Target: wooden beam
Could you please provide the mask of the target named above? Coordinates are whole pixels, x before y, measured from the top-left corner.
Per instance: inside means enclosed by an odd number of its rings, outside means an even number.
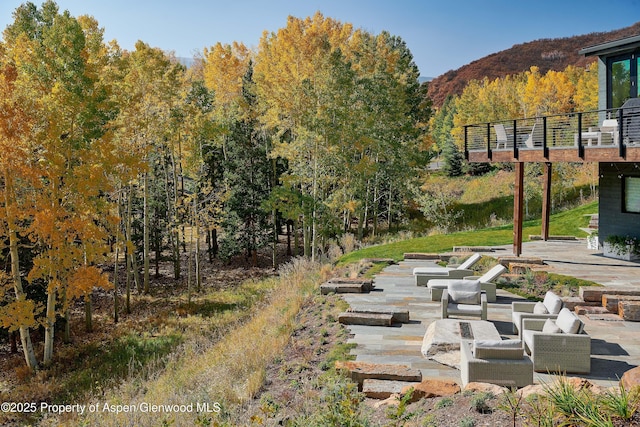
[[[524,162],[576,162],[580,163],[589,162],[618,162],[631,163],[640,161],[640,146],[627,146],[626,149],[625,157],[620,157],[620,153],[618,147],[585,147],[584,154],[584,158],[579,157],[577,148],[558,148],[550,147],[547,153],[543,149],[527,150],[519,150],[517,159],[514,156],[513,150],[493,150],[490,158],[485,151],[468,151],[469,162],[489,162],[496,163],[500,162],[513,163],[521,161]]]
[[[524,168],[524,162],[517,162],[515,165],[515,175],[514,198],[514,207],[513,246],[513,252],[515,256],[520,256],[522,252],[523,222],[523,200]]]
[[[543,241],[547,241],[549,237],[550,209],[551,203],[551,189],[552,167],[552,163],[545,161],[543,171],[543,182],[542,215],[542,222],[541,233]]]

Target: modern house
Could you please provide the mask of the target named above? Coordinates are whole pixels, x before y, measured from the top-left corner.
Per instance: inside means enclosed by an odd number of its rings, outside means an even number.
[[[537,162],[544,164],[543,207],[542,233],[544,240],[548,239],[551,186],[551,173],[554,162],[597,162],[599,166],[599,233],[601,242],[611,235],[627,236],[640,238],[640,99],[637,94],[640,83],[640,35],[585,48],[579,52],[585,56],[598,56],[599,82],[599,106],[597,111],[583,112],[464,126],[465,156],[469,162],[509,162],[515,164],[514,217],[514,254],[519,256],[522,251],[523,195],[524,163]]]

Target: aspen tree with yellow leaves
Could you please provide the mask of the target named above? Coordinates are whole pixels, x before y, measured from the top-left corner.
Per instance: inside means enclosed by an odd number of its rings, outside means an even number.
[[[92,46],[88,46],[83,26],[67,12],[59,14],[56,3],[48,1],[39,9],[29,2],[16,10],[16,21],[4,31],[7,44],[7,60],[16,64],[16,76],[23,98],[32,100],[27,104],[33,123],[21,135],[21,141],[29,141],[28,151],[21,165],[29,174],[19,176],[21,212],[28,217],[27,228],[19,232],[29,235],[37,249],[27,279],[33,286],[40,281],[46,284],[47,298],[43,322],[45,334],[43,365],[51,364],[53,356],[56,317],[60,315],[65,322],[64,340],[69,340],[69,305],[74,298],[88,298],[94,286],[110,287],[107,277],[94,265],[102,260],[106,250],[107,229],[112,218],[109,213],[110,207],[102,195],[110,189],[106,178],[111,166],[106,155],[113,150],[110,138],[104,133],[103,126],[108,115],[103,104],[107,94],[98,86],[100,65],[88,63],[89,58],[99,62],[96,49],[100,44],[100,33],[94,31],[91,35]],[[10,182],[9,190],[17,191],[18,181]],[[91,33],[91,22],[85,21],[87,34]],[[93,285],[89,290],[87,276]]]

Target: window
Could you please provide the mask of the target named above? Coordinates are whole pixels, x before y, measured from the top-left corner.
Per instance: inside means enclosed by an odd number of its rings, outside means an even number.
[[[640,177],[625,176],[623,182],[623,211],[627,213],[640,213]]]
[[[617,108],[623,105],[626,100],[638,96],[637,88],[639,81],[638,68],[639,60],[638,56],[635,52],[625,55],[609,58],[607,62],[607,72],[608,94],[607,100],[608,108]]]

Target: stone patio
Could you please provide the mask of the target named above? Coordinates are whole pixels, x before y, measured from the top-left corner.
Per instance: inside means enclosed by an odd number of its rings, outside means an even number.
[[[412,269],[419,266],[427,267],[436,265],[434,260],[415,259],[402,261],[398,264],[389,266],[374,278],[374,288],[369,294],[344,294],[343,298],[352,306],[374,309],[379,306],[410,310],[410,322],[405,324],[395,324],[391,327],[355,325],[347,326],[353,336],[349,341],[358,345],[352,352],[358,361],[375,363],[405,365],[421,371],[423,379],[448,379],[460,382],[460,371],[438,362],[426,359],[421,352],[425,332],[430,324],[439,319],[440,311],[439,302],[431,302],[426,288],[415,286]],[[569,241],[526,242],[523,246],[523,257],[541,257],[546,262],[546,271],[592,280],[607,286],[640,286],[640,264],[606,258],[600,253],[588,249],[585,240]],[[581,376],[596,384],[607,387],[615,385],[624,372],[640,364],[640,322],[629,322],[611,317],[580,315],[585,324],[585,329],[592,339],[591,374]],[[503,338],[516,339],[511,327],[511,302],[521,298],[502,290],[497,290],[497,302],[488,304],[488,318]],[[511,246],[490,248],[486,255],[494,257],[511,254]],[[553,375],[534,373],[534,383],[547,383],[553,380]]]

